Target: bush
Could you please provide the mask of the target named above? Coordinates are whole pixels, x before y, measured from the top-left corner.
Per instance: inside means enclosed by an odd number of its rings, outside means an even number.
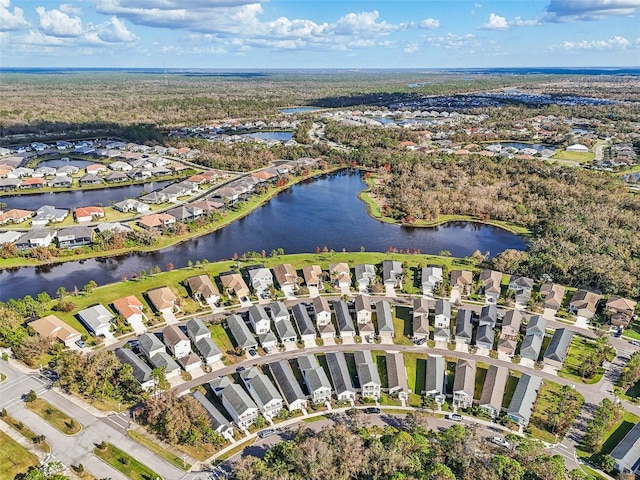
[[[490,358],[495,359],[499,358],[498,357],[498,353],[497,351],[492,349],[489,353]]]
[[[25,396],[25,402],[29,403],[34,401],[37,399],[37,395],[35,391],[34,390],[30,390]]]
[[[516,364],[520,364],[521,360],[521,356],[519,355],[514,355],[511,359],[512,363]]]
[[[5,417],[7,416],[7,412],[6,408],[3,408],[0,412],[0,417]]]

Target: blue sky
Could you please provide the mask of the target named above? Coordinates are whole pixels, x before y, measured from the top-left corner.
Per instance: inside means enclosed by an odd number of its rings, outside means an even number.
[[[501,1],[427,0],[359,0],[61,0],[0,0],[0,65],[4,67],[127,67],[214,68],[409,68],[567,66],[640,66],[640,0],[505,0]]]

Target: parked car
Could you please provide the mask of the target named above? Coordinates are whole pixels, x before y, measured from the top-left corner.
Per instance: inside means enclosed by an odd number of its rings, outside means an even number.
[[[448,414],[444,417],[447,419],[460,422],[464,419],[463,418],[460,414]]]
[[[257,351],[254,349],[252,348],[248,350],[249,355],[253,357],[257,355]]]
[[[502,437],[498,436],[494,436],[489,439],[491,443],[493,443],[497,445],[502,446],[508,449],[510,445],[509,442]]]
[[[85,342],[86,341],[81,340],[77,340],[75,343],[78,347],[83,348],[85,348],[87,346]]]
[[[364,409],[364,412],[368,414],[378,414],[381,412],[380,408],[376,407],[368,407]]]
[[[261,431],[257,434],[259,438],[265,438],[272,435],[277,433],[277,430],[275,429],[266,429]]]

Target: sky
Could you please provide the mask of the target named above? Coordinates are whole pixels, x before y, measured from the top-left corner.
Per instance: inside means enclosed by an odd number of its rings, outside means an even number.
[[[260,69],[265,68],[425,68],[640,66],[640,0],[532,0],[474,1],[452,0],[63,0],[0,0],[0,67],[100,67]]]

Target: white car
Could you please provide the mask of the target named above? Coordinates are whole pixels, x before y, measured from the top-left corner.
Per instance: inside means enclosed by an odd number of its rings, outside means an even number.
[[[491,437],[490,441],[495,444],[498,445],[502,446],[508,449],[510,445],[508,441],[506,441],[503,437],[497,436],[493,436],[495,437]]]

